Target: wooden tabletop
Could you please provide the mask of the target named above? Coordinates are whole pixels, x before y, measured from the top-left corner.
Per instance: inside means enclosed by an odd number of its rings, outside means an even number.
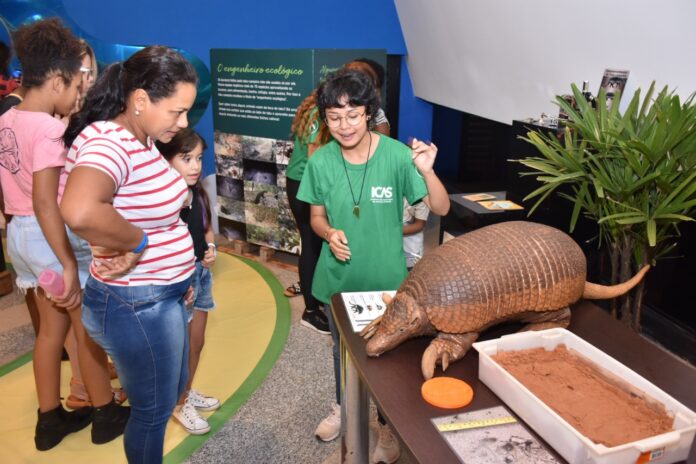
[[[433,407],[422,399],[420,389],[423,382],[420,366],[421,358],[431,339],[427,338],[412,339],[377,358],[368,358],[365,352],[365,342],[358,334],[353,332],[340,295],[334,295],[332,302],[338,329],[357,370],[373,399],[396,433],[418,462],[456,463],[460,462],[432,424],[429,419],[501,405],[501,401],[478,379],[478,353],[472,348],[464,358],[450,365],[445,375],[462,379],[471,385],[474,391],[474,399],[470,405],[464,408],[450,410]],[[568,329],[649,380],[692,410],[696,410],[696,368],[642,337],[613,319],[600,308],[591,303],[583,301],[572,307],[571,325]],[[515,331],[517,327],[508,325],[495,327],[484,333],[479,340],[493,339]],[[692,446],[689,463],[696,463],[696,446]],[[439,367],[435,376],[442,374]]]

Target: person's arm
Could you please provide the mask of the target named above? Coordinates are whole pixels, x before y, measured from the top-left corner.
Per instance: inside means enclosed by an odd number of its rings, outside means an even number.
[[[211,226],[210,225],[205,233],[205,239],[208,245],[213,244],[215,244],[215,236]]]
[[[4,197],[3,192],[1,186],[0,189],[0,211],[2,214],[4,218],[5,222],[5,227],[6,229],[10,221],[12,217],[12,216],[5,213],[5,208]]]
[[[63,269],[63,277],[65,288],[63,295],[52,295],[54,301],[58,306],[66,308],[76,307],[81,301],[81,289],[78,274],[78,268],[77,261],[69,241],[62,216],[57,202],[60,174],[63,167],[50,167],[32,173],[32,203],[35,215],[43,234],[51,249],[58,259]]]
[[[442,216],[446,215],[448,213],[450,206],[450,199],[444,186],[434,172],[433,170],[428,173],[421,172],[424,178],[429,193],[422,199],[433,213]]]
[[[143,237],[143,230],[131,224],[117,212],[113,205],[114,182],[108,175],[95,168],[78,166],[70,173],[65,188],[61,205],[61,210],[66,222],[72,230],[93,245],[117,251],[129,251],[136,248],[140,243]]]
[[[215,236],[211,226],[209,224],[204,236],[208,247],[205,253],[204,257],[202,261],[203,266],[207,267],[211,267],[214,263],[216,259],[216,253]]]
[[[425,227],[426,221],[421,219],[416,219],[411,223],[404,224],[403,229],[403,236],[412,235],[421,232]]]
[[[108,261],[100,260],[97,265],[97,272],[107,277],[112,277],[125,273],[136,264],[145,248],[138,253],[131,252],[147,240],[144,230],[131,224],[117,212],[112,203],[115,186],[113,179],[99,169],[83,166],[76,166],[68,177],[61,204],[61,212],[66,222],[75,233],[86,240],[94,247],[101,247],[100,254],[113,255]]]
[[[387,136],[390,136],[390,125],[388,119],[387,119],[383,109],[379,108],[377,112],[373,121],[374,125],[371,130],[373,130]]]
[[[385,123],[380,123],[375,125],[373,129],[375,131],[387,136],[390,136],[390,126],[388,122],[383,122]]]
[[[423,199],[430,210],[435,214],[442,216],[446,215],[449,210],[450,204],[450,199],[444,186],[435,173],[433,169],[434,162],[437,154],[437,148],[432,142],[428,145],[419,140],[414,139],[411,146],[413,151],[412,157],[415,165],[418,169],[424,179],[429,193]]]
[[[350,259],[350,251],[347,238],[343,230],[333,228],[329,223],[325,207],[322,205],[310,205],[310,225],[315,233],[324,240],[328,242],[331,250],[338,260],[343,261]]]

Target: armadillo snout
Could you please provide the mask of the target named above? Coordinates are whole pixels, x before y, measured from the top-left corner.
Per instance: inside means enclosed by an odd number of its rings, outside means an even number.
[[[380,340],[380,336],[376,334],[367,342],[366,347],[366,354],[371,357],[376,357],[383,353],[385,350],[383,346],[384,344],[382,340]]]

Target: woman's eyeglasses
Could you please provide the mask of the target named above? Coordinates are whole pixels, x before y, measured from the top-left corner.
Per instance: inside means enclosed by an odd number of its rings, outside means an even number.
[[[344,118],[349,126],[356,126],[360,124],[365,113],[366,112],[360,113],[350,113],[344,116],[332,115],[326,115],[326,124],[331,128],[338,128],[341,124],[341,122]]]
[[[95,71],[93,68],[84,67],[80,67],[79,70],[81,72],[87,76],[90,77],[94,77]]]

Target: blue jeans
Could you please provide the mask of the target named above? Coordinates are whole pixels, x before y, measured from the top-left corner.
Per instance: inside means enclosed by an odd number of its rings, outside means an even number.
[[[323,307],[327,319],[333,342],[333,351],[332,349],[335,381],[336,404],[341,404],[341,375],[340,343],[339,334],[332,314],[330,305],[326,304]]]
[[[82,320],[87,332],[111,357],[116,367],[120,381],[128,396],[131,407],[131,414],[124,433],[125,452],[129,463],[162,463],[163,445],[166,426],[178,399],[184,391],[188,376],[188,361],[189,345],[187,329],[187,318],[183,297],[189,287],[190,278],[176,284],[122,287],[104,284],[90,276],[86,284],[83,301]]]

